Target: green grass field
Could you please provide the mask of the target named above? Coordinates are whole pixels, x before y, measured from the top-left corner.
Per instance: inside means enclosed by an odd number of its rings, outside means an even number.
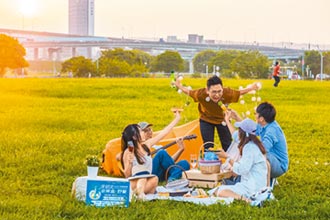
[[[86,175],[85,156],[89,154],[100,154],[109,140],[120,136],[123,128],[128,124],[144,120],[154,124],[154,130],[160,130],[171,121],[173,116],[169,109],[174,106],[182,106],[187,100],[186,96],[179,94],[169,86],[170,79],[148,79],[0,79],[0,219],[39,219],[178,219],[330,219],[330,182],[329,178],[330,166],[330,127],[329,122],[330,98],[330,82],[300,81],[282,81],[277,89],[272,87],[273,80],[262,81],[263,87],[259,94],[263,101],[271,101],[277,109],[277,120],[281,125],[286,135],[289,148],[290,167],[288,173],[278,179],[281,185],[275,187],[274,193],[277,201],[267,202],[263,208],[255,208],[238,201],[229,206],[218,205],[204,206],[187,203],[169,201],[137,202],[131,204],[129,208],[108,207],[104,208],[90,207],[71,198],[71,184],[77,177]],[[198,117],[197,105],[188,99],[192,103],[185,109],[180,125]],[[249,100],[252,96],[247,94],[244,98],[248,104],[244,105],[238,103],[229,106],[239,112],[250,110],[253,119],[253,103]],[[253,82],[246,80],[224,80],[224,85],[235,89]],[[184,79],[183,83],[194,88],[204,87],[206,79]]]

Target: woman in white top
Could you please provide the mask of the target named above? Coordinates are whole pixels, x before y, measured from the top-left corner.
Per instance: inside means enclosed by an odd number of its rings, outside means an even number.
[[[122,142],[122,158],[121,160],[124,171],[124,176],[130,180],[131,188],[139,197],[143,198],[145,194],[154,193],[158,184],[158,177],[151,174],[152,170],[152,159],[150,155],[150,150],[148,146],[142,143],[144,139],[144,133],[141,129],[137,124],[131,124],[126,127],[123,132],[121,140]]]
[[[175,109],[177,110],[173,110],[175,117],[172,122],[168,125],[154,137],[148,138],[145,137],[145,133],[138,124],[132,124],[127,126],[124,130],[122,134],[122,140],[121,147],[122,145],[121,161],[124,172],[125,177],[130,180],[131,188],[139,197],[143,198],[144,194],[155,193],[158,182],[159,181],[157,176],[152,174],[152,159],[150,155],[150,148],[157,143],[168,134],[179,121],[181,117],[180,114],[180,109]],[[178,138],[177,142],[179,146],[183,146],[183,142],[182,138]],[[128,148],[130,144],[132,147]]]
[[[248,202],[251,195],[259,191],[263,188],[267,186],[267,168],[265,156],[265,150],[261,142],[255,134],[256,129],[257,125],[253,120],[247,118],[240,122],[236,122],[235,126],[239,128],[239,136],[240,142],[238,146],[241,155],[241,159],[237,162],[233,161],[226,152],[222,152],[219,156],[222,157],[227,158],[227,161],[232,165],[233,173],[241,176],[241,181],[233,185],[223,185],[211,191],[211,193],[215,193],[218,197],[230,197],[236,199],[242,199]]]

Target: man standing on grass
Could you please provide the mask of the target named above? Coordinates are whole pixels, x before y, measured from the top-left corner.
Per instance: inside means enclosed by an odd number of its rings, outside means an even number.
[[[257,82],[248,87],[244,89],[240,90],[235,90],[228,88],[224,88],[221,80],[218,76],[214,75],[207,80],[207,87],[195,90],[191,90],[187,88],[182,85],[179,76],[174,84],[178,88],[183,92],[189,96],[192,97],[195,102],[198,102],[198,107],[200,118],[200,129],[203,141],[203,143],[208,143],[203,147],[206,149],[213,147],[214,137],[214,129],[216,128],[220,139],[223,150],[227,151],[231,143],[231,134],[224,120],[224,110],[226,109],[225,105],[227,105],[231,103],[238,102],[240,96],[245,94],[251,91],[259,89],[258,88]]]

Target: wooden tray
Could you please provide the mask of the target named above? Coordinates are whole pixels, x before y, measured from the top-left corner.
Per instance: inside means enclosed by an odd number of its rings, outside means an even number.
[[[194,187],[211,188],[215,187],[220,183],[222,179],[227,178],[228,178],[232,175],[231,172],[224,172],[209,174],[204,174],[202,173],[198,170],[188,170],[190,171],[186,171],[187,177],[189,181],[189,187]]]

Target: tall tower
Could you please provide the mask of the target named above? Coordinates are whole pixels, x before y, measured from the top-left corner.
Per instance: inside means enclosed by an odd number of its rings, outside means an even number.
[[[88,35],[93,36],[94,34],[94,0],[69,0],[69,34],[82,35]]]

